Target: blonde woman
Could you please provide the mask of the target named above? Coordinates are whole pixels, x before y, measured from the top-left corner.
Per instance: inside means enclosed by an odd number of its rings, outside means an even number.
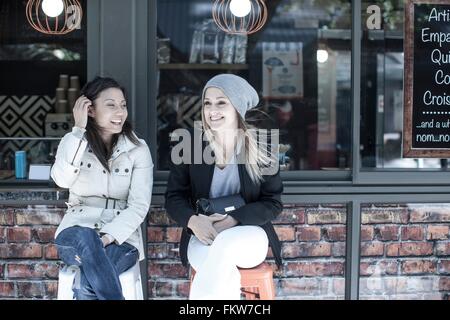
[[[253,268],[265,260],[270,245],[277,264],[281,264],[280,243],[271,222],[282,210],[281,196],[283,188],[278,169],[273,174],[265,174],[264,169],[270,162],[270,158],[259,150],[256,138],[245,121],[245,115],[248,110],[257,106],[259,101],[258,94],[250,84],[242,78],[232,74],[222,74],[210,79],[203,90],[202,118],[204,133],[206,137],[203,149],[210,147],[215,160],[210,165],[204,158],[200,164],[172,162],[166,195],[166,207],[168,214],[184,228],[180,242],[180,253],[183,264],[187,265],[188,261],[196,272],[191,288],[189,298],[195,300],[240,299],[240,274],[238,268]],[[213,199],[237,195],[243,198],[245,204],[226,214],[201,214],[196,207],[198,199]]]

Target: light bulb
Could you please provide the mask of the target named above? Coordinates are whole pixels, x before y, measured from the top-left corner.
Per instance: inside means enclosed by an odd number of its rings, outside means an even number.
[[[320,50],[317,50],[317,61],[320,63],[324,63],[328,60],[328,56],[329,56],[327,51],[322,49],[318,49]]]
[[[43,0],[42,7],[42,9],[47,16],[52,17],[56,17],[58,16],[63,12],[64,8],[64,4],[62,0]]]
[[[237,17],[241,18],[247,16],[251,11],[251,4],[250,0],[232,0],[230,4],[230,9],[231,13]]]

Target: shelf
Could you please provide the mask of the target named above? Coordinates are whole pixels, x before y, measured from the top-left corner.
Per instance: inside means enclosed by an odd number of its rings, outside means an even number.
[[[216,70],[246,70],[249,68],[248,64],[200,64],[180,63],[170,63],[166,64],[158,64],[158,68],[161,70]]]

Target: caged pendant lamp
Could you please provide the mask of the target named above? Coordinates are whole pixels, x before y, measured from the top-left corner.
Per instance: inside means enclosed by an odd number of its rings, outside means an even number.
[[[267,7],[264,0],[215,0],[212,11],[213,18],[218,27],[225,32],[231,34],[251,34],[257,32],[263,27],[267,20]]]
[[[29,23],[34,29],[42,33],[52,35],[63,35],[80,28],[83,13],[81,3],[77,0],[28,0],[26,7],[26,16]]]

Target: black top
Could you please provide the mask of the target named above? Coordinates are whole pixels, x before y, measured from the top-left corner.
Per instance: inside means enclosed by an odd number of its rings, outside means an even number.
[[[209,193],[214,171],[214,164],[205,164],[202,158],[202,164],[183,164],[176,165],[170,160],[170,171],[165,198],[165,208],[170,217],[176,221],[183,229],[180,241],[180,255],[183,265],[187,267],[187,248],[192,232],[187,226],[190,217],[195,214],[195,203],[198,198],[209,198]],[[271,222],[274,219],[282,212],[282,208],[281,195],[283,191],[283,187],[279,172],[277,174],[269,176],[264,176],[264,181],[257,185],[251,181],[244,164],[238,164],[241,189],[241,194],[247,204],[229,213],[227,213],[238,221],[240,225],[254,225],[261,226],[267,234],[277,265],[282,265],[281,252],[281,244]]]

